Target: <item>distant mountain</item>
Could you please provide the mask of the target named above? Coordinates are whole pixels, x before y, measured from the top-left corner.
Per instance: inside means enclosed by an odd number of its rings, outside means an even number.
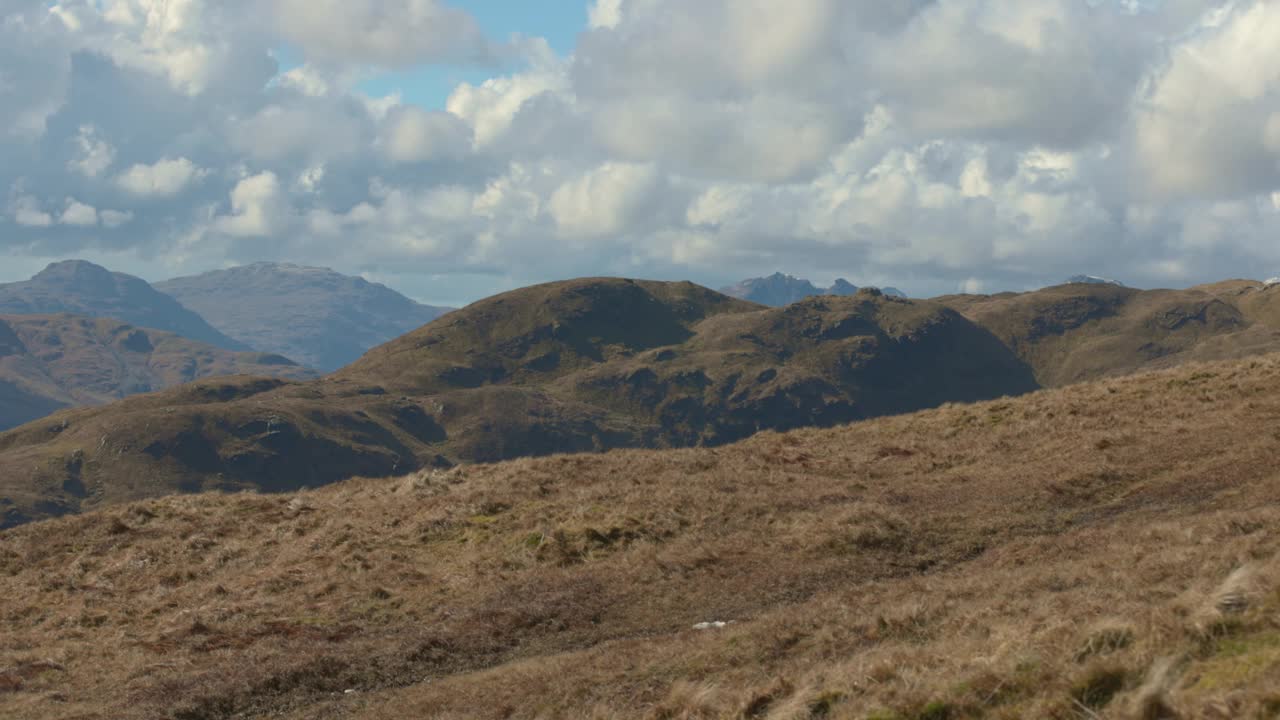
[[[0,430],[11,428],[67,407],[102,404],[134,394],[164,389],[200,378],[221,375],[251,374],[297,379],[311,378],[317,374],[278,355],[229,351],[166,332],[139,328],[111,319],[62,314],[56,315],[0,315]]]
[[[1120,281],[1088,275],[1076,275],[1066,279],[1066,284],[1086,284],[1109,285],[1120,287],[1126,287]]]
[[[169,296],[159,291],[140,278],[110,271],[100,266],[81,260],[70,260],[52,264],[29,280],[0,285],[0,314],[45,314],[68,313],[93,317],[112,318],[135,326],[171,332],[186,338],[229,350],[248,351],[252,349],[249,345],[226,336],[207,323],[204,319]]]
[[[719,292],[738,298],[774,307],[785,306],[812,296],[826,295],[835,296],[847,296],[855,294],[860,289],[842,278],[836,280],[830,288],[823,289],[806,280],[778,272],[768,277],[748,279],[734,285],[723,288]],[[895,297],[907,297],[903,292],[895,288],[889,287],[880,289],[884,294]]]
[[[282,354],[310,367],[331,371],[353,362],[367,350],[424,325],[452,309],[422,305],[384,286],[322,268],[272,263],[259,263],[160,282],[155,286],[196,311],[224,333],[259,350]]]

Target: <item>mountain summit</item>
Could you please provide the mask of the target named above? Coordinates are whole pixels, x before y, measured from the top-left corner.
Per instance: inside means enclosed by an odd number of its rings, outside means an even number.
[[[199,312],[221,331],[260,350],[281,354],[324,371],[332,371],[359,358],[365,351],[428,323],[451,309],[420,304],[386,286],[324,268],[278,263],[261,262],[157,283],[158,288]]]
[[[140,278],[115,272],[84,260],[70,260],[51,264],[29,280],[0,285],[0,313],[29,315],[67,313],[85,316],[117,319],[135,326],[165,331],[228,350],[247,351],[250,347],[221,333],[199,316],[171,297],[159,291]]]
[[[1096,276],[1080,274],[1072,276],[1066,280],[1066,284],[1084,284],[1107,285],[1111,285],[1119,287],[1126,287],[1123,283],[1119,281]]]
[[[734,285],[723,288],[719,291],[730,296],[774,307],[781,307],[814,296],[849,296],[854,294],[860,289],[843,278],[838,279],[827,289],[816,287],[812,282],[779,272],[768,277],[747,279]],[[895,288],[888,287],[880,289],[884,294],[895,297],[905,297],[905,293]]]

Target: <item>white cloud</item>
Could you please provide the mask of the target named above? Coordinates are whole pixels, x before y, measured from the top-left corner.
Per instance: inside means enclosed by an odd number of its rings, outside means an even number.
[[[621,21],[623,0],[596,0],[589,8],[588,15],[589,19],[588,24],[592,29],[607,29],[616,27]]]
[[[169,197],[179,194],[191,184],[204,176],[208,173],[184,157],[179,157],[174,159],[164,158],[151,165],[135,164],[116,177],[116,184],[122,189],[134,195],[144,197]]]
[[[473,129],[476,145],[480,147],[490,146],[502,138],[510,128],[518,112],[531,100],[545,94],[566,93],[570,85],[563,66],[537,67],[529,71],[508,77],[491,78],[476,86],[465,83],[459,84],[447,99],[446,108],[452,114],[465,120]]]
[[[311,97],[321,97],[329,95],[332,91],[332,86],[330,81],[322,72],[312,65],[302,65],[279,75],[278,82],[280,86],[289,88]]]
[[[54,221],[52,215],[42,210],[37,198],[28,195],[18,197],[11,202],[11,213],[14,220],[18,225],[33,228],[46,228],[52,225]]]
[[[1162,195],[1214,198],[1273,189],[1280,181],[1280,130],[1276,119],[1280,109],[1280,41],[1280,3],[1257,1],[1231,5],[1208,14],[1187,41],[1172,49],[1168,64],[1155,73],[1150,93],[1138,108],[1136,124],[1137,152],[1150,192]]]
[[[114,229],[122,226],[130,222],[133,218],[133,212],[113,210],[108,209],[100,212],[100,218],[103,226],[109,229]]]
[[[399,163],[414,163],[443,158],[458,158],[468,153],[472,145],[472,129],[455,115],[447,112],[430,112],[414,107],[403,107],[387,116],[386,135],[382,142],[382,150],[392,162]]]
[[[551,194],[549,209],[558,227],[567,235],[594,237],[618,234],[626,230],[658,189],[659,179],[653,166],[616,163],[606,164],[563,184]]]
[[[453,61],[482,62],[491,59],[495,52],[474,19],[464,12],[436,0],[271,0],[280,30],[287,39],[300,46],[308,56],[323,62],[353,62],[398,67],[426,61]]]
[[[230,121],[228,131],[232,145],[256,162],[275,162],[304,161],[310,163],[356,152],[365,145],[366,138],[371,135],[367,116],[361,108],[346,104],[334,105],[319,99],[307,98],[294,102],[271,103],[247,118]]]
[[[97,130],[91,125],[80,126],[79,133],[73,141],[77,151],[76,155],[69,163],[69,167],[83,176],[91,178],[97,177],[110,167],[114,161],[116,153],[115,148],[97,136]]]
[[[238,182],[230,194],[232,214],[219,217],[215,226],[220,232],[237,237],[267,237],[281,226],[284,213],[284,200],[278,178],[273,172],[268,171],[245,178]]]
[[[93,207],[78,201],[72,198],[68,198],[66,207],[59,218],[59,224],[81,227],[97,226],[99,218],[98,211]]]
[[[914,293],[1025,287],[1086,271],[1139,285],[1212,279],[1280,265],[1280,42],[1280,12],[1272,0],[1169,0],[1162,3],[1066,0],[793,0],[595,0],[571,53],[558,54],[541,38],[487,39],[474,19],[442,0],[58,0],[0,0],[0,187],[9,187],[0,249],[57,255],[102,246],[192,270],[246,260],[323,258],[342,269],[429,273],[457,296],[564,275],[609,273],[722,281],[773,271],[907,286]],[[443,108],[421,107],[395,92],[370,97],[361,88],[409,85],[420,75],[451,76],[459,63],[494,75],[454,86]],[[304,64],[281,68],[281,57],[299,57]]]

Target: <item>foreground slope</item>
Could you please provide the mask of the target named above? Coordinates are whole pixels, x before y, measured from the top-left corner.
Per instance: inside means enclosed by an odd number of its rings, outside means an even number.
[[[85,405],[100,405],[130,395],[164,389],[205,377],[242,374],[300,379],[314,378],[317,374],[278,355],[227,351],[170,333],[131,326],[112,319],[65,315],[0,315],[0,431],[43,417],[61,408]]]
[[[1280,356],[1195,366],[819,430],[767,433],[729,447],[551,457],[345,483],[299,494],[168,497],[0,532],[0,715],[29,718],[719,718],[933,720],[940,718],[1267,718],[1280,709],[1280,534],[1279,434],[1263,430],[1280,420]]]
[[[281,491],[321,485],[356,475],[385,476],[431,466],[623,447],[664,447],[732,442],[764,429],[824,426],[941,404],[1019,394],[1036,388],[1029,370],[991,335],[946,307],[867,292],[848,298],[813,298],[781,309],[767,309],[688,283],[585,279],[526,288],[477,303],[381,347],[339,373],[308,383],[245,379],[206,381],[93,409],[68,412],[0,435],[0,496],[9,500],[8,524],[134,499],[177,492],[247,489]]]
[[[250,347],[217,331],[202,318],[171,297],[158,291],[142,279],[121,273],[115,273],[87,261],[72,260],[54,263],[27,281],[0,284],[0,314],[56,314],[67,313],[95,317],[111,318],[137,326],[171,332],[189,339],[232,351],[250,351]]]
[[[1056,386],[1193,361],[1237,358],[1280,350],[1280,287],[1247,280],[1236,280],[1178,290],[1138,290],[1110,284],[1072,283],[1025,293],[946,296],[934,300],[958,311],[990,331],[1033,369],[1039,382],[1046,386]]]
[[[226,335],[260,350],[281,354],[323,371],[333,371],[359,358],[367,350],[424,325],[451,309],[420,304],[385,286],[323,268],[264,262],[160,282],[156,287],[196,311]]]

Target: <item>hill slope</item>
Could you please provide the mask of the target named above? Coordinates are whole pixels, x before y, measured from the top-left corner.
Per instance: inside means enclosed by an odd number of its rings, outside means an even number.
[[[989,334],[945,307],[864,292],[852,298],[815,298],[780,309],[766,309],[687,283],[586,279],[526,288],[476,303],[376,350],[339,373],[306,384],[249,379],[206,381],[97,408],[73,411],[0,435],[0,497],[9,498],[8,523],[180,491],[253,489],[279,491],[326,484],[355,475],[385,476],[431,466],[623,447],[660,447],[731,442],[762,430],[833,424],[940,404],[1018,394],[1036,389],[1030,371]]]
[[[224,333],[252,347],[290,357],[303,364],[325,371],[333,371],[359,358],[367,350],[428,323],[451,309],[422,305],[382,285],[322,268],[272,263],[257,263],[158,283],[156,287],[196,311]]]
[[[930,720],[941,718],[1266,718],[1280,708],[1280,656],[1275,620],[1280,610],[1280,545],[1275,433],[1250,431],[1280,420],[1280,356],[1201,365],[825,429],[766,434],[729,447],[551,457],[417,474],[397,480],[359,480],[298,494],[169,497],[0,532],[0,714],[17,717],[217,718],[798,718]]]
[[[43,417],[64,407],[104,404],[129,395],[160,390],[209,376],[247,374],[302,379],[315,377],[315,373],[279,356],[228,351],[164,332],[133,327],[115,320],[62,314],[0,316],[0,431]]]
[[[1020,294],[949,296],[935,299],[989,330],[1033,369],[1041,385],[1056,386],[1198,360],[1229,359],[1280,350],[1280,286],[1268,286],[1252,281],[1230,281],[1180,290],[1137,290],[1109,284],[1068,284]]]
[[[29,280],[0,285],[0,314],[50,314],[67,313],[86,316],[111,318],[140,327],[157,329],[228,350],[250,351],[250,346],[230,338],[211,327],[205,320],[169,296],[158,291],[142,279],[121,273],[115,273],[86,261],[72,260],[52,264]]]

